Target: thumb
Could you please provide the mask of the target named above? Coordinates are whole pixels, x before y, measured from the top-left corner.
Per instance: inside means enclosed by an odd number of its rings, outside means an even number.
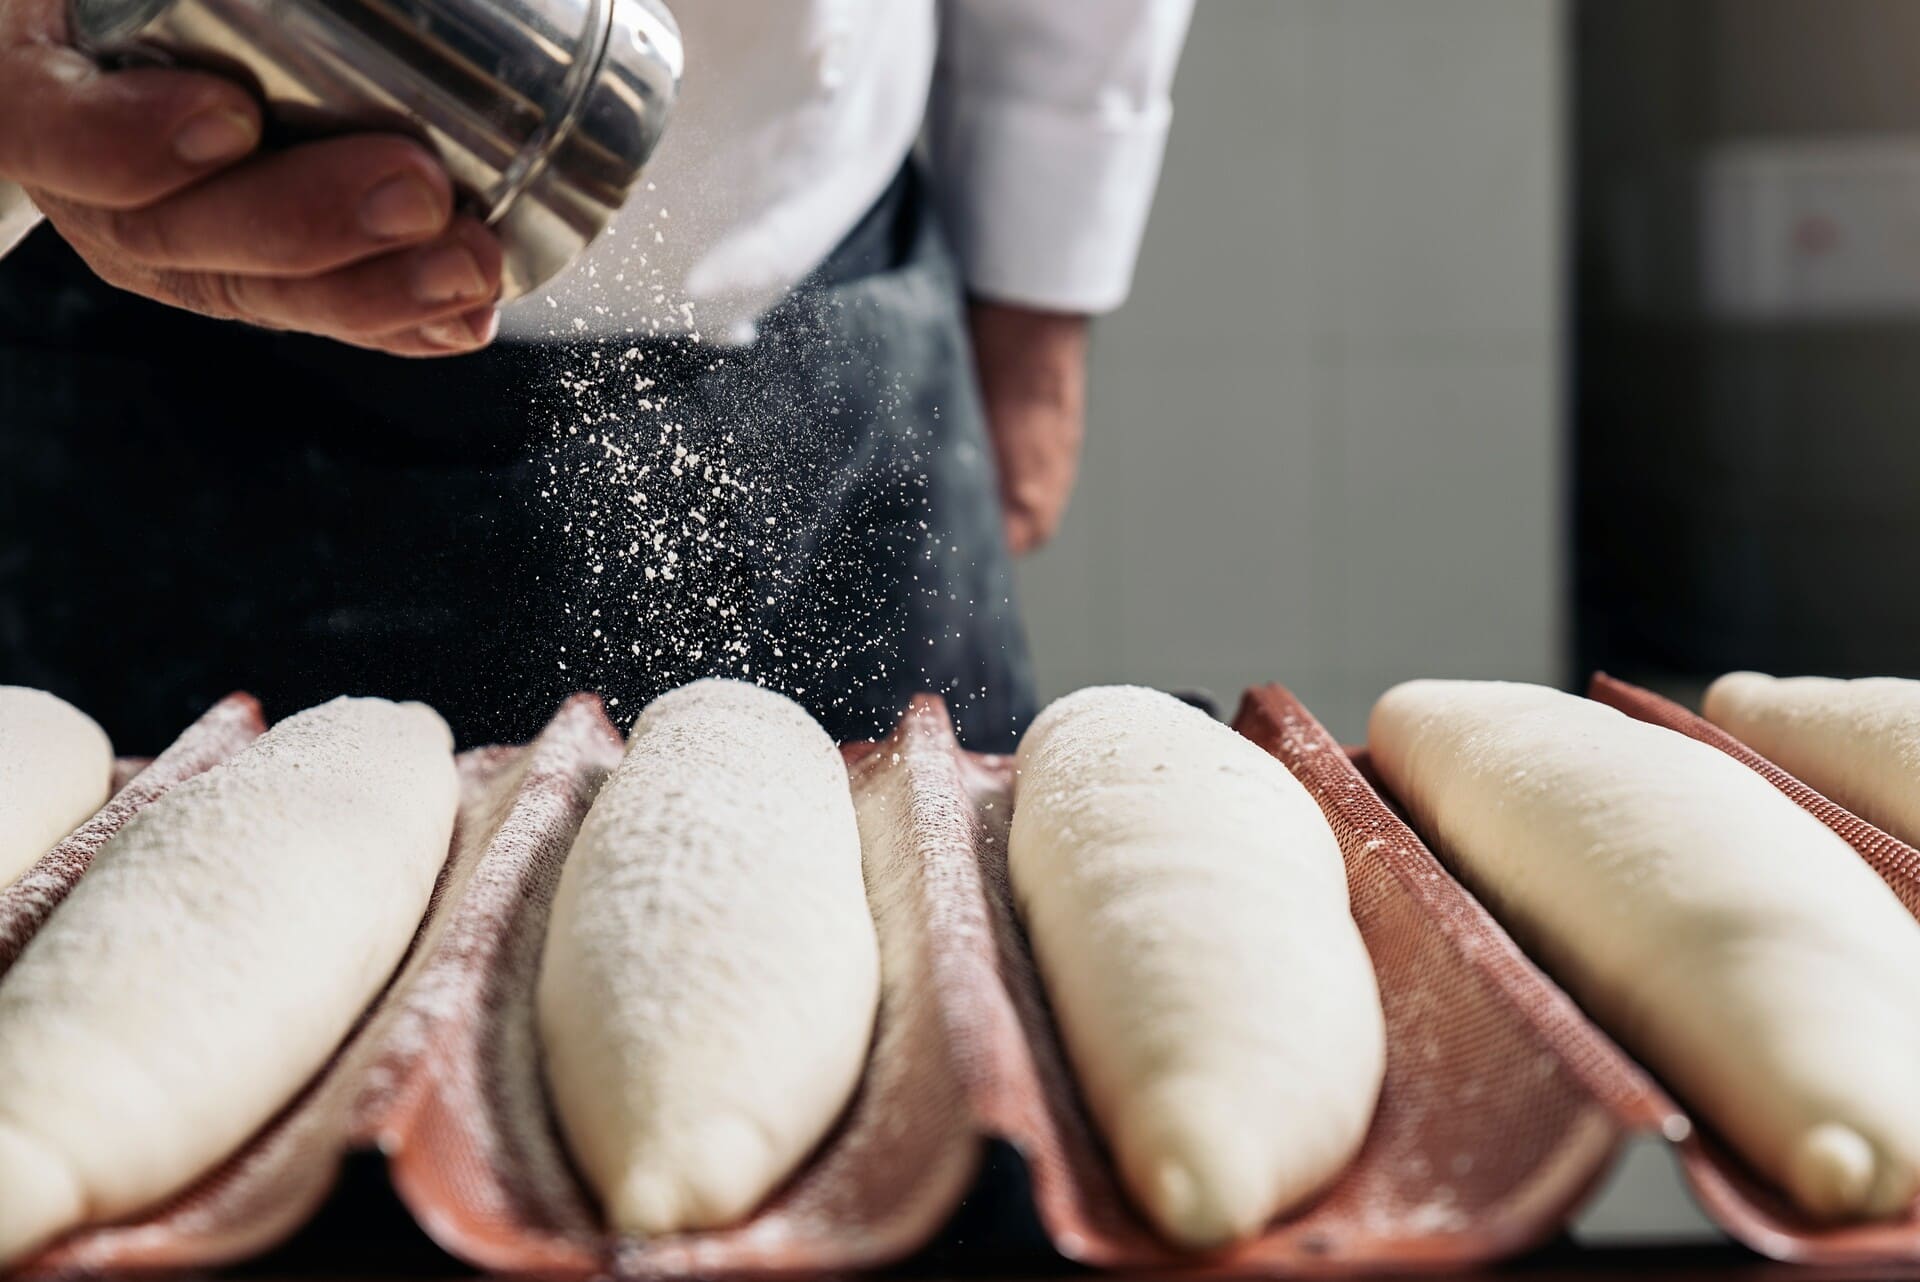
[[[50,13],[42,30],[20,31],[18,14],[0,49],[0,177],[90,206],[123,209],[148,205],[251,152],[260,141],[260,109],[242,88],[222,78],[198,72],[152,68],[105,71],[84,54],[63,42],[64,22]],[[20,7],[39,10],[35,0]]]

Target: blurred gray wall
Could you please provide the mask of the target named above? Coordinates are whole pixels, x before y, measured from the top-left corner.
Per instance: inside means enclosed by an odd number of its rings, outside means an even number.
[[[1372,698],[1391,682],[1417,674],[1563,679],[1561,369],[1563,7],[1559,0],[1201,0],[1176,87],[1173,137],[1131,303],[1097,331],[1085,469],[1074,506],[1056,543],[1025,564],[1020,580],[1044,696],[1107,680],[1211,689],[1229,702],[1252,681],[1289,683],[1340,735],[1359,736]]]

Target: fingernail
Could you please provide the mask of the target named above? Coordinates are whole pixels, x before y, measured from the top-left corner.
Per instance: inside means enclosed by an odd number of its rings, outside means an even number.
[[[412,174],[403,174],[388,179],[372,189],[363,199],[360,208],[360,221],[365,231],[376,237],[395,238],[428,234],[438,230],[446,220],[447,214],[433,192],[421,178]]]
[[[176,156],[184,163],[197,166],[238,158],[251,150],[258,142],[258,127],[250,116],[231,109],[221,108],[205,111],[192,117],[174,134],[173,145]]]
[[[426,251],[417,256],[412,275],[412,291],[416,301],[431,305],[459,300],[484,298],[489,293],[489,286],[473,253],[466,246],[450,245]]]
[[[473,345],[475,340],[464,322],[455,320],[423,325],[419,332],[426,341],[436,346],[451,349],[467,348]]]
[[[491,307],[469,313],[457,319],[423,325],[420,329],[421,336],[434,345],[450,349],[466,349],[487,344],[496,337],[499,325],[499,313],[497,308]]]

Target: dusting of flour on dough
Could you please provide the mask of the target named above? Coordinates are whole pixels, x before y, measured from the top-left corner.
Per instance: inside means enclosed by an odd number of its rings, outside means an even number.
[[[709,679],[656,699],[634,725],[626,758],[601,790],[580,831],[555,900],[539,986],[538,1007],[549,1081],[572,1152],[618,1227],[649,1233],[725,1226],[745,1218],[823,1136],[854,1090],[864,1063],[878,998],[878,950],[862,882],[860,841],[842,757],[807,711],[781,695],[744,683]]]

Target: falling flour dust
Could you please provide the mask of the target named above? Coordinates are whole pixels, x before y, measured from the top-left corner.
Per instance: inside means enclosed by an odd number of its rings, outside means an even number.
[[[650,697],[703,676],[726,675],[779,689],[816,708],[858,713],[900,662],[903,594],[924,591],[914,567],[944,549],[928,525],[923,429],[907,415],[896,382],[839,327],[805,319],[746,347],[704,343],[689,304],[653,259],[669,235],[670,213],[663,207],[644,227],[631,220],[608,231],[629,241],[616,269],[588,263],[564,308],[550,297],[552,338],[573,339],[550,387],[537,390],[548,427],[538,498],[549,545],[545,596],[559,615],[554,662],[576,688],[600,689],[622,721]],[[886,430],[865,431],[877,413]],[[795,368],[818,373],[801,384]]]

